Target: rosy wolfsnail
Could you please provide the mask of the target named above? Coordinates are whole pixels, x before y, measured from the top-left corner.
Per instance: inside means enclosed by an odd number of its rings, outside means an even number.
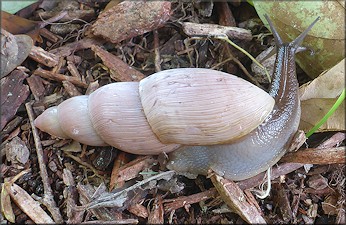
[[[299,46],[317,19],[300,35],[292,43],[284,44],[268,18],[277,46],[277,54],[272,84],[268,93],[246,81],[233,75],[214,70],[197,68],[185,68],[162,71],[154,74],[138,82],[122,82],[110,84],[100,88],[88,96],[79,96],[68,99],[58,106],[47,109],[35,121],[35,125],[43,131],[62,138],[71,138],[85,144],[97,146],[109,145],[114,146],[124,151],[137,154],[156,154],[174,151],[169,155],[170,160],[167,167],[183,173],[206,174],[209,168],[228,179],[241,180],[255,175],[267,169],[278,161],[285,152],[293,136],[297,130],[300,117],[300,104],[297,92],[298,85],[295,69],[295,53],[304,49]]]

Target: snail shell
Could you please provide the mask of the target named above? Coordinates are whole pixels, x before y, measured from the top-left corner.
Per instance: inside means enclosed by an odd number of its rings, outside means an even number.
[[[273,98],[260,88],[236,76],[215,70],[198,68],[182,68],[162,71],[154,74],[138,82],[122,82],[105,85],[88,96],[76,96],[65,101],[58,106],[47,109],[35,120],[35,125],[41,130],[61,138],[71,138],[85,144],[96,146],[110,145],[130,153],[139,154],[156,154],[173,151],[183,145],[209,145],[229,143],[249,133],[265,120],[272,110],[275,102]]]

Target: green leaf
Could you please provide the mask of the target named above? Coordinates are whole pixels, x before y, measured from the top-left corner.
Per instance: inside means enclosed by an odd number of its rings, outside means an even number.
[[[1,2],[2,6],[2,10],[7,12],[13,14],[26,7],[38,1],[36,0],[26,0],[24,1],[3,1]]]
[[[312,57],[308,51],[297,54],[297,62],[300,66],[309,76],[313,78],[317,76],[323,71],[332,67],[345,57],[345,33],[344,29],[345,25],[345,3],[342,1],[275,1],[253,0],[254,6],[259,16],[266,25],[264,14],[267,14],[273,22],[276,29],[284,41],[288,42],[294,39],[303,31],[320,15],[321,18],[314,26],[304,41],[303,46],[312,48],[315,52]]]

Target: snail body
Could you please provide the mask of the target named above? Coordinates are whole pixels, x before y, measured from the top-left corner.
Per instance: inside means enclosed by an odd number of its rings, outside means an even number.
[[[270,87],[269,93],[275,100],[274,109],[262,124],[245,136],[242,137],[229,144],[208,146],[185,146],[170,154],[170,160],[166,167],[185,174],[207,174],[208,169],[210,169],[219,175],[232,180],[243,180],[256,175],[266,170],[277,162],[286,152],[293,137],[298,129],[301,111],[298,93],[298,82],[296,76],[295,57],[295,53],[304,50],[300,45],[308,32],[317,21],[317,19],[301,34],[291,43],[283,43],[281,39],[268,17],[265,17],[268,21],[275,39],[277,52],[274,68],[273,80]]]
[[[297,130],[300,118],[300,104],[297,91],[298,84],[295,72],[294,54],[303,49],[298,46],[316,21],[294,41],[288,44],[284,44],[270,22],[277,46],[277,55],[273,79],[269,93],[238,77],[216,70],[197,68],[184,68],[161,71],[150,76],[138,82],[121,82],[103,86],[88,96],[76,96],[65,101],[58,106],[49,108],[36,118],[35,125],[41,130],[61,138],[71,138],[85,144],[96,146],[111,145],[129,153],[140,154],[158,154],[163,152],[170,153],[167,167],[182,173],[205,174],[211,169],[228,179],[241,180],[253,176],[265,170],[278,161],[285,152],[293,136]]]

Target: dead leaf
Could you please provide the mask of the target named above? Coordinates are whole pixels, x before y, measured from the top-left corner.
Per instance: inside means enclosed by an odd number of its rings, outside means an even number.
[[[113,193],[105,193],[99,197],[95,199],[89,203],[83,206],[81,206],[81,209],[92,209],[102,207],[123,207],[126,202],[130,201],[131,195],[132,197],[135,192],[138,196],[138,192],[143,192],[141,191],[149,190],[155,187],[156,187],[157,181],[162,179],[167,180],[171,179],[172,177],[175,173],[174,171],[166,171],[150,177],[144,180],[140,181],[129,187],[123,190]]]
[[[303,85],[299,88],[299,93],[301,101],[302,101],[314,98],[336,98],[340,95],[343,90],[345,86],[345,58],[333,67],[327,71],[326,71],[320,75],[312,81],[307,83]]]
[[[1,69],[0,78],[1,78],[7,75],[23,62],[28,56],[33,46],[33,40],[29,36],[25,35],[13,35],[5,30],[1,28]]]
[[[313,49],[315,53],[313,56],[307,51],[297,54],[296,60],[299,65],[310,77],[315,78],[325,70],[332,67],[345,57],[345,5],[343,1],[297,1],[293,2],[289,1],[253,1],[256,10],[259,16],[266,25],[268,23],[264,19],[264,14],[268,14],[273,22],[276,29],[284,41],[287,42],[294,39],[302,32],[320,15],[319,21],[314,26],[305,39],[302,45]]]
[[[11,200],[9,195],[5,187],[6,185],[10,185],[8,184],[10,183],[6,182],[4,184],[3,182],[1,193],[1,211],[7,220],[11,222],[11,223],[15,223],[15,216],[12,209]]]
[[[339,63],[329,70],[323,73],[312,81],[308,83],[303,85],[299,88],[299,92],[301,101],[302,113],[299,128],[307,132],[320,121],[323,117],[332,107],[343,90],[345,86],[345,58],[339,62]],[[336,131],[345,130],[345,102],[343,102],[330,118],[319,128],[318,132],[331,131]]]
[[[23,141],[18,137],[16,136],[8,143],[5,146],[6,155],[7,161],[11,161],[13,165],[14,164],[19,163],[24,164],[28,161],[30,153],[27,147]]]
[[[320,121],[323,117],[331,108],[335,104],[336,99],[312,99],[301,102],[302,111],[301,118],[300,122],[299,129],[303,130],[307,132]],[[333,114],[318,130],[318,132],[335,131],[341,131],[345,130],[345,101],[339,107]]]
[[[76,141],[72,141],[71,143],[61,148],[61,150],[68,152],[82,152],[81,144],[80,143]]]
[[[40,39],[39,34],[40,26],[39,22],[34,21],[26,19],[16,15],[13,15],[4,11],[1,11],[1,27],[11,33],[15,35],[20,34],[26,34],[30,36],[34,41],[35,42]]]
[[[336,195],[331,195],[327,197],[326,197],[324,201],[322,203],[322,207],[324,214],[329,215],[337,215],[338,213],[337,204],[337,200],[338,200]]]
[[[32,198],[26,191],[19,186],[14,183],[10,185],[5,186],[6,190],[9,194],[16,205],[20,208],[21,208],[24,213],[32,219],[35,223],[40,224],[54,223],[54,222],[50,216],[41,208],[40,203],[39,203]]]

